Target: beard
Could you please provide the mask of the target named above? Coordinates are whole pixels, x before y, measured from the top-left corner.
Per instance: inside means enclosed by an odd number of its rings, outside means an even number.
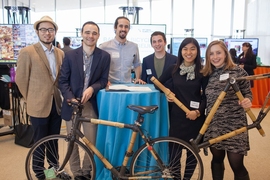
[[[40,40],[42,43],[47,44],[51,44],[53,42],[46,42],[42,40]]]
[[[125,39],[127,35],[125,31],[125,34],[121,34],[121,33],[120,31],[119,36],[121,39]],[[123,32],[123,31],[122,30],[122,32]]]

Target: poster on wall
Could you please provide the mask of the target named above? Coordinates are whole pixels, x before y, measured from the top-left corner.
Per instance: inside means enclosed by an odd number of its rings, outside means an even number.
[[[1,26],[0,24],[0,63],[3,64],[12,64],[17,62],[18,55],[20,50],[25,47],[27,46],[38,42],[38,38],[36,34],[32,24],[18,24],[6,25],[2,24]]]
[[[171,44],[170,49],[171,47],[171,53],[176,56],[178,56],[178,54],[179,48],[182,42],[185,38],[186,37],[174,37],[172,38],[171,39]],[[207,43],[208,39],[206,38],[194,38],[198,41],[200,48],[201,57],[204,58],[205,58],[206,49],[208,44]]]
[[[233,38],[226,38],[225,37],[224,42],[226,45],[228,49],[228,50],[233,49],[235,49],[238,57],[242,52],[242,44],[245,43],[250,43],[252,47],[253,52],[257,57],[258,51],[259,39],[257,38],[241,38],[237,39]]]

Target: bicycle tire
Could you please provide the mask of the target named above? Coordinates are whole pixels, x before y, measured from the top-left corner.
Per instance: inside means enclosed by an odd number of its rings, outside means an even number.
[[[84,155],[88,161],[90,172],[91,179],[95,179],[96,171],[96,166],[93,155],[87,147],[80,141],[76,139],[74,148],[78,146],[78,152],[79,152],[77,156],[73,158],[73,162],[70,158],[62,171],[58,171],[58,167],[63,164],[62,163],[66,155],[69,143],[69,139],[64,135],[52,135],[43,138],[34,144],[27,154],[25,165],[25,169],[26,175],[28,180],[47,179],[51,179],[55,180],[60,179],[74,179],[74,176],[70,168],[70,163],[78,163],[80,167],[82,167]],[[35,161],[33,161],[33,157],[37,157]],[[39,163],[38,165],[34,165],[34,163]],[[89,176],[84,178],[90,179]],[[46,153],[44,149],[44,148],[46,146]],[[38,157],[34,153],[38,153]],[[53,171],[55,173],[52,175]],[[45,174],[47,175],[45,178]]]
[[[162,162],[162,168],[153,157],[145,143],[135,153],[131,161],[130,170],[131,176],[149,176],[149,179],[174,179],[181,180],[179,179],[202,180],[203,178],[203,164],[201,158],[198,153],[194,150],[192,146],[186,142],[180,139],[172,137],[161,137],[159,138],[151,139],[150,143],[155,151],[158,157]],[[175,161],[178,155],[179,160]]]

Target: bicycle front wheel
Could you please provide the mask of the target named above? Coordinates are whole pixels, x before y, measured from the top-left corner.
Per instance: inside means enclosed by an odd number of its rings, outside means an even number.
[[[85,179],[95,179],[96,166],[93,155],[87,147],[83,143],[76,139],[74,145],[71,156],[68,161],[64,166],[64,169],[60,170],[59,171],[59,167],[62,166],[64,160],[66,156],[70,141],[65,135],[51,135],[43,138],[33,145],[29,151],[26,158],[25,167],[27,178],[28,180],[51,179],[55,180],[62,179],[68,180],[69,179],[74,179],[75,176],[85,176]]]
[[[140,147],[135,153],[132,159],[131,163],[130,172],[132,176],[147,176],[151,179],[175,179],[179,180],[183,179],[198,180],[202,180],[203,176],[203,164],[201,159],[198,153],[194,150],[192,146],[186,142],[177,138],[169,137],[162,137],[151,140],[150,144],[152,147],[148,148],[145,144]],[[157,157],[155,160],[149,150],[153,149]]]

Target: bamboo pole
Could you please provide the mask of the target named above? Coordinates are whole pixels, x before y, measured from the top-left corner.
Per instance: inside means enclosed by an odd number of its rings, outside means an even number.
[[[172,99],[174,103],[176,103],[183,111],[187,113],[191,111],[175,97],[170,90],[163,85],[153,76],[152,76],[150,80],[161,90],[163,91],[165,95]]]

